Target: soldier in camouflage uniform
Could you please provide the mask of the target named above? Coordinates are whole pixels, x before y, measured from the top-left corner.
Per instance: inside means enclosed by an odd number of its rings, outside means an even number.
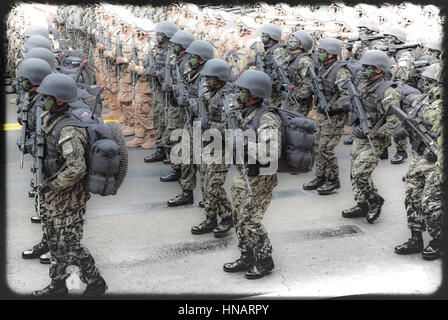
[[[184,69],[183,80],[186,87],[189,88],[188,97],[178,97],[177,104],[181,107],[186,107],[191,106],[190,111],[191,121],[200,120],[201,115],[199,99],[205,99],[198,92],[204,88],[200,89],[200,72],[207,61],[213,58],[214,52],[212,45],[204,40],[194,40],[189,46],[186,51],[189,55],[189,60]],[[180,183],[182,188],[182,193],[174,198],[167,201],[168,206],[173,207],[194,203],[193,192],[196,186],[196,172],[200,170],[200,184],[202,194],[203,192],[203,186],[204,172],[194,163],[193,146],[193,137],[190,137],[190,154],[183,154],[182,158]],[[184,125],[184,130],[188,130],[188,124],[186,121]]]
[[[45,210],[43,218],[47,234],[52,263],[50,269],[51,284],[44,289],[32,292],[34,296],[51,295],[63,295],[69,293],[65,282],[67,278],[66,269],[69,265],[77,265],[81,272],[80,279],[88,285],[84,293],[85,295],[95,295],[104,293],[107,288],[106,284],[95,264],[94,260],[87,249],[80,244],[83,234],[83,227],[86,211],[86,204],[90,196],[82,180],[86,173],[86,160],[87,134],[85,129],[72,126],[58,126],[62,120],[68,117],[68,103],[77,99],[77,86],[73,79],[67,75],[53,74],[45,78],[37,90],[43,97],[45,111],[42,115],[42,119],[46,142],[44,151],[43,172],[45,178],[44,185],[39,192],[45,204]],[[65,169],[60,170],[63,163],[65,163]]]
[[[134,140],[127,142],[127,147],[134,147],[139,146],[145,149],[151,149],[155,147],[155,132],[153,120],[153,116],[151,114],[153,103],[152,89],[149,78],[146,74],[146,70],[148,66],[147,58],[149,53],[148,36],[144,31],[150,31],[148,27],[141,25],[144,22],[140,22],[137,26],[137,35],[135,42],[139,64],[137,65],[132,61],[129,62],[130,72],[136,72],[137,76],[135,87],[135,98],[133,102],[135,111],[135,133],[136,137]],[[149,135],[148,139],[145,138]]]
[[[270,24],[265,24],[260,28],[261,36],[261,40],[263,44],[264,51],[262,54],[262,66],[263,70],[259,70],[269,75],[273,80],[272,105],[278,107],[281,105],[283,95],[282,94],[282,87],[276,74],[273,59],[275,58],[279,64],[286,68],[288,57],[288,53],[284,47],[284,45],[279,43],[281,39],[282,32],[281,28],[276,25]],[[252,58],[247,65],[246,68],[253,66],[259,67],[256,62],[256,58]]]
[[[406,175],[406,190],[405,205],[407,212],[407,219],[408,227],[411,231],[411,238],[403,244],[395,247],[395,253],[400,254],[406,254],[421,253],[424,259],[431,260],[439,258],[442,253],[442,191],[441,184],[442,176],[438,169],[438,164],[431,159],[427,159],[424,155],[419,155],[413,148],[412,155],[412,160]],[[442,117],[442,88],[440,85],[440,78],[435,70],[437,65],[432,65],[421,75],[428,78],[431,83],[431,88],[428,93],[421,96],[415,101],[409,117],[420,123],[427,129],[430,136],[436,141],[441,138],[441,127],[439,124]],[[426,248],[424,249],[422,234],[426,229],[432,239]],[[441,154],[442,149],[439,144],[439,149]]]
[[[170,38],[177,32],[177,27],[174,23],[167,21],[162,21],[156,25],[155,31],[156,33],[156,46],[154,50],[156,52],[151,52],[154,56],[156,70],[148,70],[151,76],[156,76],[155,87],[155,92],[152,93],[155,95],[155,105],[152,106],[153,118],[156,136],[156,152],[151,155],[144,158],[144,162],[148,163],[162,161],[167,157],[166,151],[162,141],[164,131],[166,127],[165,110],[165,97],[168,93],[168,98],[172,98],[172,89],[167,86],[172,84],[166,84],[164,79],[163,68],[165,67],[168,53],[170,54],[169,61],[175,58],[170,49]]]
[[[327,38],[320,41],[318,48],[319,52],[319,63],[317,76],[322,79],[323,87],[323,94],[329,106],[328,116],[323,108],[322,101],[317,100],[316,107],[318,112],[317,116],[314,142],[316,146],[315,157],[316,178],[310,182],[303,185],[303,189],[308,190],[317,190],[319,194],[327,195],[340,188],[338,164],[334,151],[341,138],[347,116],[347,111],[344,107],[343,100],[347,97],[348,93],[342,87],[352,76],[348,68],[342,64],[341,60],[342,48],[341,43],[335,39]],[[313,94],[317,95],[317,91]]]
[[[267,163],[258,158],[255,164],[248,164],[248,170],[246,178],[239,171],[235,173],[231,190],[234,209],[233,219],[238,241],[238,247],[241,253],[241,257],[235,261],[223,265],[224,272],[236,272],[245,271],[245,277],[249,279],[259,279],[273,270],[274,264],[272,257],[272,246],[266,230],[261,222],[272,198],[272,191],[278,183],[276,172],[270,173],[262,172],[260,168],[270,164],[269,159]],[[259,71],[253,70],[246,70],[235,82],[237,99],[241,109],[234,111],[241,114],[235,118],[239,119],[239,126],[244,130],[250,127],[256,130],[257,139],[264,137],[263,141],[269,141],[266,151],[275,159],[270,161],[277,161],[281,153],[281,122],[279,116],[268,109],[272,105],[266,105],[262,100],[270,97],[272,90],[272,83],[269,76]],[[256,142],[250,141],[247,146],[247,150],[254,150]],[[250,193],[247,183],[249,184],[253,194]]]
[[[173,45],[173,51],[176,57],[173,68],[172,66],[173,81],[176,86],[176,65],[180,75],[184,74],[186,64],[189,62],[190,55],[185,51],[194,39],[193,34],[189,32],[181,30],[176,32],[170,40]],[[170,139],[171,135],[174,130],[183,128],[187,119],[184,118],[184,112],[181,107],[177,104],[177,99],[171,99],[167,115],[168,115],[167,126],[163,134],[162,142],[169,156],[172,148],[176,142]],[[164,182],[177,181],[181,178],[181,165],[170,161],[171,168],[172,170],[167,174],[160,177],[160,181]],[[178,91],[173,91],[174,95],[178,97]]]
[[[226,235],[233,225],[232,218],[232,208],[225,191],[224,184],[230,165],[225,163],[225,155],[222,149],[221,163],[208,163],[204,164],[204,177],[203,196],[206,219],[198,225],[191,228],[192,234],[203,234],[213,231],[215,237],[222,237]],[[230,65],[222,59],[211,59],[206,63],[201,71],[201,76],[205,77],[204,85],[205,85],[204,95],[206,101],[207,119],[203,129],[220,130],[223,116],[223,104],[224,94],[232,91],[232,86],[225,84],[236,79],[231,74]],[[218,215],[221,219],[219,226],[217,219]],[[208,145],[204,142],[204,148]]]
[[[394,114],[387,114],[388,110],[391,105],[401,106],[402,93],[400,89],[396,88],[393,82],[384,80],[385,73],[389,72],[390,68],[388,57],[384,52],[377,50],[368,50],[359,62],[364,66],[364,74],[367,80],[361,83],[357,88],[364,111],[368,117],[372,125],[373,138],[371,140],[375,153],[373,151],[368,139],[362,131],[357,110],[353,106],[353,111],[355,115],[354,127],[353,132],[355,139],[351,154],[351,169],[350,176],[352,184],[352,188],[355,195],[356,207],[342,211],[342,216],[346,218],[353,218],[366,216],[367,222],[372,223],[379,217],[384,200],[378,193],[376,188],[373,183],[372,176],[373,172],[377,165],[379,160],[379,156],[389,142],[388,138],[393,132],[398,119]]]
[[[309,68],[316,68],[315,64],[309,53],[313,45],[313,39],[307,32],[300,30],[292,34],[288,42],[288,48],[290,52],[288,69],[288,75],[291,80],[291,82],[296,88],[294,92],[296,99],[300,106],[298,106],[290,101],[287,109],[297,111],[307,116],[312,108],[312,94],[310,86]]]

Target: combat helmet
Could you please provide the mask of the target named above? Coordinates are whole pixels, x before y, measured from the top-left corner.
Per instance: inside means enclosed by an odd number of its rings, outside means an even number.
[[[48,27],[47,29],[46,27],[39,25],[30,25],[32,26],[28,26],[25,30],[24,35],[28,37],[35,35],[38,35],[44,37],[48,39],[49,37]]]
[[[270,98],[272,91],[272,82],[269,76],[265,73],[260,71],[254,70],[245,70],[234,83],[235,86],[244,88],[249,90],[251,94],[259,98]]]
[[[171,38],[177,31],[177,26],[173,22],[167,21],[163,21],[159,23],[158,23],[155,28],[155,32],[162,33],[169,38]]]
[[[28,38],[25,43],[24,46],[27,50],[29,50],[36,47],[47,48],[45,49],[51,50],[52,44],[50,40],[44,37],[37,35],[33,35]]]
[[[386,35],[390,35],[393,36],[403,43],[406,42],[407,37],[405,32],[404,29],[399,26],[393,26],[387,30],[382,34]]]
[[[338,55],[340,58],[342,54],[342,47],[340,41],[336,39],[332,38],[327,38],[323,39],[319,42],[318,49],[322,49],[326,51],[328,53]]]
[[[212,59],[214,54],[212,45],[208,42],[203,40],[195,40],[191,42],[186,51],[188,53],[199,56],[200,58],[204,60],[208,60]]]
[[[194,37],[192,33],[187,31],[181,30],[179,31],[178,31],[171,37],[170,42],[180,44],[184,49],[188,48],[190,44],[194,41]]]
[[[369,65],[374,66],[378,69],[382,70],[384,72],[390,71],[390,65],[388,57],[386,53],[382,51],[378,50],[368,50],[362,57],[359,61],[360,64],[365,65]]]
[[[48,63],[44,60],[39,58],[30,58],[22,61],[19,65],[17,71],[17,76],[28,79],[33,85],[40,85],[43,79],[48,75],[52,73],[52,69]]]
[[[229,81],[231,78],[231,69],[229,64],[225,61],[221,59],[211,59],[206,62],[200,73],[203,76],[211,76],[216,77],[223,81]]]
[[[293,33],[293,34],[291,35],[300,40],[302,46],[306,52],[307,52],[312,49],[313,45],[313,39],[310,34],[303,30],[300,30]]]
[[[367,18],[363,18],[361,19],[360,19],[357,25],[358,28],[365,28],[371,31],[378,32],[380,31],[378,25],[371,19]]]
[[[265,24],[258,30],[262,33],[268,34],[270,38],[276,41],[280,41],[281,39],[282,32],[281,28],[274,24]]]
[[[61,74],[51,74],[44,78],[37,90],[37,92],[46,95],[54,97],[57,100],[61,102],[68,103],[77,100],[78,94],[78,88],[74,80],[69,75]]]
[[[30,49],[28,52],[24,53],[24,58],[25,60],[31,58],[39,58],[45,61],[49,64],[52,69],[54,69],[55,65],[55,57],[52,51],[45,48],[37,47]]]

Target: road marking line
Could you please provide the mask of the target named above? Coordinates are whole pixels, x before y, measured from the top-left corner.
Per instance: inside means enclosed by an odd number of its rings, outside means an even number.
[[[6,131],[10,131],[19,130],[21,129],[21,125],[18,123],[4,123],[2,126],[1,130]],[[105,123],[112,122],[120,122],[117,120],[104,120]]]

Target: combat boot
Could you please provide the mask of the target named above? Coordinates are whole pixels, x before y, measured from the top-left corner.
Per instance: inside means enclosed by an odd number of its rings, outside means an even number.
[[[381,152],[380,159],[383,160],[388,159],[388,148],[385,148],[382,153]]]
[[[437,239],[432,239],[434,240],[431,240],[428,246],[422,251],[422,255],[423,259],[428,260],[434,260],[439,258],[442,254],[442,245],[441,240]]]
[[[198,203],[198,207],[203,208],[205,208],[205,205],[203,200],[200,200]]]
[[[187,190],[185,191],[184,191],[173,199],[171,199],[167,201],[167,205],[170,207],[175,207],[194,203],[193,191],[191,190]]]
[[[42,219],[41,220],[41,216],[37,215],[36,216],[32,216],[31,219],[30,217],[31,223],[41,223]]]
[[[4,86],[8,86],[12,84],[12,82],[10,78],[8,79],[9,78],[4,78],[3,80],[3,84]]]
[[[52,280],[50,284],[48,286],[41,290],[39,290],[32,292],[32,296],[46,296],[51,295],[55,296],[60,295],[68,295],[68,289],[66,286],[66,281],[64,280]]]
[[[223,270],[230,273],[237,272],[246,271],[248,270],[254,265],[255,261],[255,257],[252,255],[246,254],[242,254],[240,258],[233,262],[223,264]]]
[[[152,137],[151,137],[145,141],[141,146],[143,149],[154,149],[156,147],[156,143],[154,138]]]
[[[36,195],[35,191],[31,190],[28,192],[28,195],[30,198],[35,197],[35,193]]]
[[[17,93],[15,88],[11,86],[12,87],[7,87],[5,90],[6,93],[8,94],[12,94]]]
[[[130,126],[125,126],[122,128],[122,132],[123,136],[128,137],[126,136],[131,136],[135,134],[135,128]]]
[[[423,242],[422,233],[419,231],[411,230],[411,238],[406,242],[402,244],[395,247],[395,253],[404,255],[418,253],[422,252],[423,248]]]
[[[49,252],[49,249],[47,244],[41,241],[41,242],[36,245],[33,246],[32,249],[26,250],[22,252],[22,258],[25,259],[33,259],[37,258],[41,255],[46,253]]]
[[[325,183],[319,187],[317,188],[317,192],[321,195],[327,195],[333,193],[335,190],[340,188],[340,184],[339,179],[335,179],[337,180],[329,180]]]
[[[48,252],[39,256],[39,262],[42,264],[51,264],[51,254]]]
[[[156,152],[151,155],[144,158],[144,162],[147,163],[149,163],[161,161],[166,158],[166,154],[164,148],[162,147],[157,147]]]
[[[408,156],[407,151],[397,151],[397,152],[393,158],[391,160],[391,164],[400,164],[404,162],[404,160],[408,158]]]
[[[133,140],[129,141],[126,142],[126,146],[129,148],[139,147],[140,146],[145,142],[145,138],[143,137],[135,137]]]
[[[85,290],[83,293],[84,296],[97,296],[105,293],[108,288],[106,283],[103,277],[100,276],[97,280],[87,285]]]
[[[167,165],[171,164],[171,162],[170,157],[165,158],[162,162],[164,163],[162,164],[167,164]]]
[[[346,145],[352,145],[354,141],[354,135],[350,135],[348,138],[343,141],[343,144]]]
[[[381,213],[381,209],[384,203],[384,199],[380,196],[378,195],[371,201],[369,201],[368,210],[366,217],[368,223],[372,224],[373,222],[377,220],[377,219]]]
[[[308,183],[303,185],[303,189],[306,190],[314,190],[323,185],[326,181],[326,179],[322,177],[316,177],[316,178],[312,180],[312,181]]]
[[[248,279],[258,279],[263,277],[271,272],[274,268],[274,262],[272,258],[273,257],[269,257],[261,260],[257,260],[253,266],[249,270],[245,272],[245,277]]]
[[[102,119],[105,120],[118,120],[120,117],[119,111],[117,110],[112,110],[112,111],[106,114],[102,115]]]
[[[214,236],[217,238],[220,238],[226,236],[231,228],[233,227],[233,221],[231,216],[223,218],[222,217],[221,221],[217,227],[213,229]]]
[[[367,203],[358,203],[357,205],[349,209],[343,210],[342,212],[342,216],[345,218],[353,218],[362,217],[366,216],[368,210],[368,206]]]
[[[160,177],[160,181],[163,182],[168,182],[177,181],[180,179],[181,175],[181,171],[179,170],[172,170],[166,175]]]
[[[216,216],[212,216],[214,217],[208,217],[202,222],[197,226],[192,227],[191,229],[191,233],[194,234],[202,234],[211,232],[214,228],[218,225]]]

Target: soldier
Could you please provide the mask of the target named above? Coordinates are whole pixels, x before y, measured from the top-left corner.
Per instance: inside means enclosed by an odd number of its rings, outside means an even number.
[[[288,50],[290,51],[288,71],[289,78],[291,79],[292,84],[296,87],[295,92],[295,96],[300,105],[300,107],[290,102],[288,109],[300,112],[306,116],[312,108],[312,94],[310,86],[309,68],[316,68],[314,61],[311,57],[310,52],[313,46],[313,38],[306,32],[302,30],[293,33],[288,41]]]
[[[406,190],[405,205],[407,213],[407,221],[408,227],[411,231],[411,238],[403,244],[395,247],[395,253],[400,254],[405,254],[422,253],[422,257],[427,260],[431,260],[439,258],[442,253],[442,204],[441,175],[439,163],[434,162],[434,159],[428,159],[425,156],[426,152],[416,148],[417,144],[412,144],[413,148],[411,162],[406,177]],[[442,102],[441,98],[442,88],[440,82],[440,76],[436,72],[437,64],[429,67],[421,75],[427,78],[431,85],[429,92],[421,96],[414,102],[412,110],[408,116],[426,128],[428,134],[436,141],[441,137],[441,126],[436,124],[441,121],[442,111],[441,113]],[[432,239],[424,250],[422,234],[426,229]]]
[[[276,173],[261,173],[260,168],[271,163],[263,163],[258,158],[256,164],[247,165],[249,169],[246,177],[238,171],[234,174],[231,192],[234,207],[233,220],[238,241],[238,247],[241,253],[241,257],[235,261],[223,265],[224,272],[238,272],[245,271],[245,277],[249,279],[259,279],[274,270],[274,263],[272,257],[272,246],[266,230],[261,222],[272,198],[272,192],[278,182]],[[267,74],[254,70],[246,70],[234,83],[237,90],[237,100],[240,106],[239,125],[241,129],[251,128],[256,131],[257,138],[270,137],[267,149],[277,162],[275,155],[281,156],[281,122],[279,117],[268,108],[272,105],[265,105],[262,99],[269,99],[272,91],[272,82]],[[247,147],[249,151],[252,147],[253,142],[249,142]],[[273,135],[272,131],[277,131],[277,135]],[[251,193],[247,184],[250,184]],[[259,111],[261,107],[263,111]]]
[[[379,28],[377,24],[372,20],[368,18],[362,18],[357,25],[359,31],[360,41],[356,41],[353,50],[353,59],[359,60],[367,51],[376,47],[384,44],[383,37],[379,32]],[[362,37],[366,37],[365,41]]]
[[[351,171],[350,175],[352,184],[352,188],[355,195],[356,207],[342,211],[342,216],[346,218],[353,218],[366,216],[367,222],[372,223],[379,217],[384,200],[378,193],[376,188],[373,183],[372,174],[377,165],[379,160],[379,156],[389,141],[388,138],[394,131],[394,126],[398,120],[394,114],[387,114],[388,110],[391,105],[401,106],[401,102],[402,94],[400,89],[396,88],[392,81],[385,81],[385,73],[389,72],[390,68],[389,60],[387,56],[384,52],[377,50],[368,50],[359,62],[363,65],[363,72],[367,80],[361,83],[358,87],[359,96],[365,112],[372,125],[372,133],[373,137],[369,141],[366,135],[363,131],[361,125],[360,115],[357,109],[353,110],[356,118],[353,131],[355,138],[354,144],[351,153]],[[373,145],[375,152],[371,149]]]
[[[34,292],[33,296],[54,295],[64,295],[68,293],[65,281],[68,276],[65,268],[70,265],[75,265],[79,267],[81,274],[80,279],[87,284],[84,295],[96,295],[104,293],[107,289],[107,285],[101,276],[90,253],[80,242],[82,238],[86,211],[86,204],[90,196],[86,189],[83,181],[86,171],[85,153],[87,145],[87,136],[86,129],[68,125],[61,128],[58,124],[69,116],[67,103],[77,99],[77,86],[73,79],[67,75],[53,74],[45,78],[37,90],[43,97],[44,108],[46,112],[42,114],[42,128],[45,133],[45,140],[43,166],[44,184],[39,191],[45,205],[43,220],[47,234],[52,263],[50,269],[51,284],[45,288]],[[63,163],[65,168],[60,167]]]
[[[172,50],[169,50],[170,43],[169,40],[177,32],[177,27],[174,23],[167,21],[162,21],[156,25],[155,31],[156,33],[156,47],[154,53],[150,52],[149,54],[153,54],[156,65],[156,70],[148,70],[150,76],[156,76],[155,87],[155,92],[151,93],[155,96],[155,105],[152,106],[153,116],[156,137],[156,152],[151,155],[144,158],[144,163],[150,163],[164,160],[167,155],[162,140],[166,125],[165,124],[165,106],[170,100],[166,101],[166,96],[170,97],[171,89],[167,85],[162,70],[166,66],[167,54]],[[171,60],[171,53],[169,58]]]
[[[288,53],[284,47],[284,45],[279,43],[281,39],[282,32],[281,28],[276,25],[270,24],[265,24],[260,28],[261,36],[261,41],[262,41],[264,50],[262,58],[262,68],[265,70],[259,70],[269,75],[273,81],[272,104],[277,107],[280,106],[282,99],[281,85],[277,76],[274,71],[275,67],[274,66],[273,58],[275,58],[279,64],[285,68],[287,63]],[[251,66],[256,66],[256,58],[253,59],[247,64],[246,69]],[[260,69],[260,66],[256,67]]]
[[[183,75],[185,71],[185,67],[189,60],[190,56],[186,51],[188,47],[194,40],[193,34],[187,31],[180,30],[176,32],[170,40],[173,45],[173,51],[176,55],[175,64],[173,68],[173,79],[176,79],[176,65],[180,75]],[[167,127],[166,127],[162,138],[162,142],[169,156],[175,143],[170,139],[171,135],[174,130],[183,128],[186,121],[190,121],[190,119],[184,119],[184,113],[181,107],[177,103],[177,99],[172,99],[168,111]],[[167,174],[160,177],[160,181],[164,182],[177,181],[181,178],[181,165],[170,161],[171,168],[172,170]],[[178,96],[177,92],[175,90],[173,95]]]
[[[206,219],[198,225],[191,228],[192,234],[203,234],[213,231],[215,237],[222,237],[226,235],[233,225],[232,218],[232,208],[225,191],[224,184],[229,169],[229,165],[225,163],[224,152],[220,163],[205,164],[203,195]],[[204,94],[206,98],[207,122],[202,129],[213,129],[220,130],[222,122],[223,102],[223,93],[232,89],[225,84],[235,78],[231,76],[230,65],[222,59],[212,59],[206,62],[200,74],[205,78],[205,83],[206,89]],[[217,215],[222,219],[218,225]]]
[[[200,72],[207,61],[213,58],[214,52],[211,44],[203,40],[194,40],[185,51],[190,54],[190,58],[184,70],[183,80],[185,85],[189,90],[188,97],[180,97],[177,102],[179,106],[184,107],[192,106],[190,113],[192,121],[199,120],[202,114],[199,110],[193,110],[199,108],[199,99],[205,97],[199,95],[200,85]],[[196,186],[196,173],[198,167],[193,160],[193,147],[190,147],[190,155],[182,155],[183,162],[181,166],[181,177],[180,182],[183,192],[174,198],[167,201],[168,206],[173,207],[194,203],[193,192]],[[203,194],[203,184],[204,172],[200,171],[201,190]],[[188,123],[185,122],[184,129],[188,131]],[[193,137],[190,137],[190,146],[193,142]]]
[[[339,40],[327,38],[320,41],[318,48],[319,55],[318,78],[321,79],[323,86],[323,95],[328,105],[328,110],[325,109],[325,102],[317,98],[316,108],[318,113],[317,116],[314,140],[316,147],[315,161],[316,173],[315,171],[316,178],[310,182],[303,185],[304,190],[317,190],[319,194],[324,195],[330,194],[335,190],[340,188],[338,164],[337,159],[334,153],[334,149],[339,142],[344,129],[344,125],[347,117],[347,111],[344,107],[343,101],[348,92],[341,87],[352,78],[350,71],[341,61],[342,47]],[[314,96],[318,96],[318,92],[314,92]]]
[[[155,132],[153,120],[153,116],[151,114],[151,110],[153,106],[153,89],[151,85],[149,77],[145,74],[148,67],[148,61],[147,61],[149,52],[148,41],[148,34],[144,32],[149,32],[151,27],[147,24],[147,20],[138,21],[137,27],[136,48],[138,61],[138,65],[134,62],[130,60],[130,71],[136,73],[135,95],[134,104],[136,125],[135,126],[135,139],[126,143],[128,147],[134,147],[139,146],[145,149],[151,149],[155,147]],[[145,138],[149,135],[148,139]]]

